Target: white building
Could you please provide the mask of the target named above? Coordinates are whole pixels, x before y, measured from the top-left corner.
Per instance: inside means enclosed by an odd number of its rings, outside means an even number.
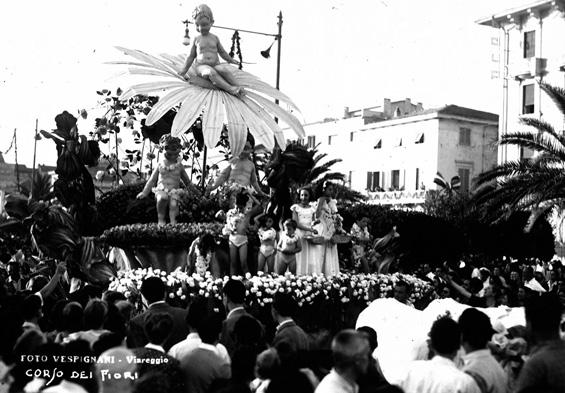
[[[513,9],[501,12],[477,21],[479,24],[498,29],[499,33],[501,68],[499,72],[502,77],[501,88],[503,92],[503,101],[500,113],[500,134],[526,130],[519,123],[519,118],[524,115],[542,118],[557,127],[564,126],[564,120],[548,97],[541,90],[537,82],[542,80],[556,86],[565,87],[565,0],[542,0]],[[504,162],[518,160],[532,153],[516,147],[506,146],[499,151],[499,161]]]
[[[468,190],[474,177],[497,164],[497,155],[494,143],[498,137],[498,115],[452,105],[434,109],[424,110],[421,104],[412,104],[410,99],[394,102],[385,98],[383,106],[351,111],[346,107],[343,119],[328,119],[324,121],[305,125],[306,137],[303,142],[311,147],[318,145],[319,151],[328,154],[329,158],[340,158],[344,161],[334,166],[335,170],[346,174],[350,187],[361,192],[368,192],[373,203],[390,204],[418,204],[424,202],[426,190],[437,188],[433,180],[438,171],[447,180],[459,175],[462,190]]]

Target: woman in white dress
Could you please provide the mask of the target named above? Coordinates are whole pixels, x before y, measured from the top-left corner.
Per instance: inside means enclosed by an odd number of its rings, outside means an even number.
[[[332,240],[332,236],[336,233],[335,219],[338,214],[337,205],[337,201],[333,199],[334,187],[333,183],[326,181],[323,186],[322,195],[318,200],[317,205],[316,218],[320,221],[319,230],[319,234],[324,237],[325,241],[323,255],[323,259],[322,272],[327,276],[337,275],[339,272],[339,262],[337,246]]]
[[[292,217],[297,223],[297,233],[301,240],[302,251],[296,254],[297,266],[297,275],[318,274],[322,274],[322,268],[323,248],[310,243],[306,238],[317,235],[317,232],[313,226],[316,209],[315,204],[311,203],[311,190],[308,188],[301,188],[299,192],[299,203],[291,206]]]

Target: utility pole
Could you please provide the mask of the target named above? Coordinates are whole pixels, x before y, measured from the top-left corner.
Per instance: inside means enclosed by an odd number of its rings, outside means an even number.
[[[36,165],[36,149],[38,133],[38,119],[36,118],[35,126],[34,145],[33,162],[32,171],[32,175],[30,191],[30,199],[33,198],[34,185],[35,181]]]
[[[20,183],[19,168],[18,160],[17,147],[17,128],[15,128],[13,137],[15,153],[16,176],[17,188],[19,194],[21,191]]]

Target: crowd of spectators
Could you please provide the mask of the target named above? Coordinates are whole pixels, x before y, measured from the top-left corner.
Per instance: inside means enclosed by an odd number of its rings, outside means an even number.
[[[280,292],[274,296],[269,321],[259,320],[246,310],[244,282],[230,278],[224,286],[222,303],[211,299],[195,299],[186,310],[166,303],[168,287],[160,277],[147,277],[140,288],[145,310],[139,313],[122,293],[87,285],[71,292],[64,263],[42,262],[28,269],[29,264],[19,258],[0,267],[0,392],[136,392],[203,392],[273,392],[345,392],[349,393],[378,392],[565,392],[565,373],[561,370],[565,360],[565,346],[560,337],[563,293],[562,266],[557,262],[528,265],[510,261],[506,264],[477,268],[471,265],[445,266],[433,270],[425,263],[414,273],[433,284],[439,297],[449,297],[475,307],[508,306],[525,307],[526,325],[515,331],[528,345],[519,369],[512,375],[490,343],[494,331],[487,315],[475,308],[468,308],[456,321],[444,315],[434,323],[429,333],[429,353],[426,358],[407,364],[404,376],[390,384],[373,354],[378,346],[378,332],[367,326],[339,331],[331,337],[306,333],[294,318],[298,305],[290,294]],[[406,304],[410,286],[401,282],[394,289],[394,298]]]

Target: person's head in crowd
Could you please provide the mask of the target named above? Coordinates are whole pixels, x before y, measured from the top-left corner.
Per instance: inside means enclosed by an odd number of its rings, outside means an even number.
[[[518,271],[514,270],[510,272],[509,277],[510,282],[518,283],[520,280],[520,275]]]
[[[467,278],[464,278],[462,281],[461,286],[468,291],[471,292],[470,290],[471,286],[471,279]]]
[[[96,363],[96,371],[97,379],[100,389],[99,393],[128,393],[132,392],[135,379],[126,376],[133,376],[137,368],[136,363],[129,360],[135,355],[131,350],[121,347],[115,347],[102,353],[100,357],[103,359],[113,359],[113,362],[102,362]],[[114,374],[119,374],[121,378],[108,377]]]
[[[233,279],[229,279],[226,283],[223,288],[223,299],[224,305],[226,309],[230,310],[236,307],[242,306],[245,300],[245,296],[246,290],[244,285],[242,281]]]
[[[167,313],[161,312],[163,313],[153,313],[147,315],[144,321],[144,330],[147,338],[150,343],[157,345],[162,346],[171,334],[173,327],[173,320],[171,316]]]
[[[273,378],[278,373],[280,366],[280,359],[277,350],[274,348],[268,348],[257,355],[255,366],[255,375],[256,377],[264,380]]]
[[[265,393],[286,393],[290,392],[295,393],[314,393],[314,386],[305,373],[302,372],[297,369],[290,369],[275,376],[271,379]]]
[[[49,321],[52,326],[52,328],[58,332],[64,331],[66,322],[63,316],[63,311],[66,306],[71,302],[65,299],[61,299],[56,301],[51,310],[48,314]]]
[[[432,271],[431,267],[429,263],[425,263],[421,266],[422,274],[425,276],[432,272]]]
[[[496,266],[498,267],[494,267],[492,273],[492,277],[501,277],[502,273],[500,267]]]
[[[19,280],[21,277],[21,268],[19,263],[17,262],[10,262],[7,267],[7,271],[9,278],[15,281]]]
[[[43,315],[42,308],[42,301],[40,297],[34,294],[32,294],[24,298],[22,305],[22,315],[25,321],[36,323],[36,324]]]
[[[446,285],[442,285],[440,288],[439,293],[440,298],[444,299],[451,298],[452,296],[450,287]]]
[[[549,273],[549,280],[554,283],[560,280],[559,271],[555,268],[553,268]]]
[[[480,278],[474,277],[472,278],[471,278],[469,286],[469,292],[476,295],[477,294],[483,289],[483,283]]]
[[[108,306],[103,300],[91,299],[84,310],[84,316],[83,314],[84,323],[84,330],[98,330],[102,329],[106,320],[108,313]]]
[[[277,323],[285,319],[292,318],[295,314],[298,308],[298,305],[292,294],[284,292],[277,292],[274,296],[271,310],[273,318]]]
[[[160,277],[153,276],[144,279],[140,291],[147,304],[150,305],[156,302],[163,301],[165,300],[166,292],[167,289],[165,284]]]
[[[85,293],[88,300],[95,299],[101,299],[102,295],[102,289],[96,285],[88,284],[82,288]]]
[[[517,304],[522,305],[524,305],[524,303],[526,300],[528,296],[528,290],[525,286],[521,285],[517,290],[516,298],[517,302]]]
[[[433,323],[429,334],[431,347],[435,354],[444,357],[451,359],[455,357],[460,346],[460,329],[458,323],[449,317],[445,316],[438,319]]]
[[[125,321],[129,321],[130,320],[133,313],[134,308],[132,303],[126,300],[119,300],[115,302],[115,305],[118,310],[118,311],[122,316]]]
[[[486,282],[491,276],[490,270],[488,269],[489,268],[483,267],[479,269],[481,281]]]
[[[543,273],[539,271],[536,271],[534,274],[534,276],[535,280],[543,286],[545,285],[546,281]]]
[[[99,356],[104,352],[110,349],[122,346],[124,346],[124,338],[122,335],[112,332],[107,332],[102,334],[101,334],[99,338],[93,343],[92,347],[92,351],[95,356]]]
[[[484,313],[472,307],[464,310],[460,316],[458,321],[461,334],[461,342],[464,349],[468,353],[486,348],[488,343],[492,337],[494,331],[491,324],[490,318]]]
[[[563,308],[557,295],[553,293],[544,293],[538,296],[532,296],[527,299],[525,306],[526,327],[534,342],[546,341],[560,338],[559,334],[560,330],[561,317]]]
[[[355,329],[366,337],[369,343],[370,347],[370,352],[371,354],[375,351],[378,346],[378,340],[376,331],[372,328],[368,326],[363,326]]]
[[[195,298],[191,303],[188,308],[187,315],[186,313],[185,321],[188,326],[190,331],[194,332],[198,331],[199,324],[201,323],[203,316],[205,316],[208,310],[207,300],[203,298]]]
[[[400,302],[405,304],[408,301],[410,293],[410,288],[408,283],[404,281],[400,280],[395,284],[394,289],[394,299],[395,299]]]
[[[62,316],[64,325],[63,330],[69,333],[77,332],[83,330],[83,325],[84,313],[83,308],[80,303],[76,302],[70,302],[66,304],[62,311]]]
[[[369,364],[370,347],[368,341],[364,335],[352,329],[347,329],[338,332],[332,341],[331,347],[334,360],[334,368],[340,375],[344,376],[348,379],[356,381],[367,372]]]
[[[251,346],[262,349],[264,345],[263,329],[259,321],[251,315],[242,315],[237,321],[234,326],[233,335],[236,347]]]
[[[49,280],[50,279],[43,275],[38,275],[29,279],[29,280],[26,284],[26,289],[32,291],[30,292],[36,293],[38,292],[44,287],[48,284]]]
[[[114,303],[105,303],[108,309],[106,318],[103,327],[108,330],[124,337],[127,335],[127,321],[119,311]]]
[[[522,277],[524,282],[530,281],[533,277],[534,279],[534,268],[531,266],[526,266],[523,271],[523,277]]]
[[[509,306],[510,304],[510,300],[507,291],[503,290],[501,290],[496,293],[496,306]]]
[[[222,329],[222,324],[223,320],[221,314],[215,311],[209,311],[207,315],[202,318],[202,322],[198,326],[197,332],[203,343],[212,345],[216,345],[219,339],[220,333]]]
[[[123,301],[127,300],[124,294],[121,292],[113,290],[108,290],[107,292],[106,290],[102,296],[102,300],[106,301],[109,304],[114,304],[118,301]]]
[[[563,307],[565,307],[565,281],[562,281],[558,284],[556,292],[558,296]]]

